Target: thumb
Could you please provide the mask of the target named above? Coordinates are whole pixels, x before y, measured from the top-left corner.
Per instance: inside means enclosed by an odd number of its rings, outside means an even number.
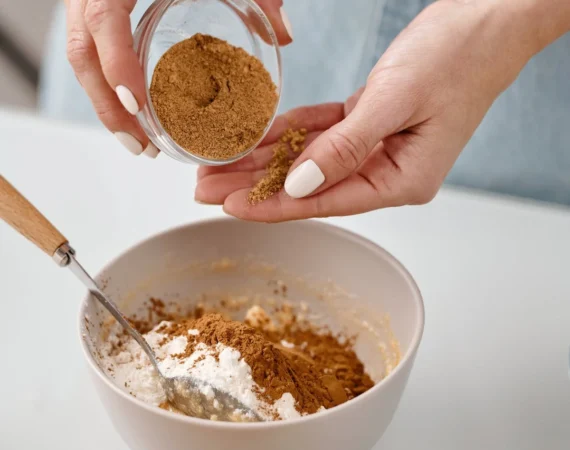
[[[380,111],[382,104],[387,108],[387,101],[372,94],[370,88],[356,93],[345,103],[345,111],[349,113],[344,120],[320,135],[301,155],[293,165],[285,182],[285,190],[288,195],[294,198],[302,198],[327,189],[343,180],[356,171],[374,148],[386,137],[397,131],[398,126],[393,118],[388,118],[386,110]]]

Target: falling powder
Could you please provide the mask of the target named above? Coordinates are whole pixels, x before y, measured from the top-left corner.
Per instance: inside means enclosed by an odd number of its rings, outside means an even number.
[[[283,134],[273,149],[273,156],[266,168],[266,173],[264,177],[257,182],[248,195],[248,202],[253,205],[257,204],[266,200],[281,190],[284,186],[285,180],[296,156],[304,150],[304,143],[306,138],[307,130],[303,129],[296,130],[288,129]]]

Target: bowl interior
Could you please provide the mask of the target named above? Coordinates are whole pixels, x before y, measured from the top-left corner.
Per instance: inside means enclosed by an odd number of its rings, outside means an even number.
[[[423,325],[423,308],[420,295],[411,277],[393,257],[377,246],[349,232],[316,221],[298,222],[275,225],[256,224],[224,219],[202,222],[175,229],[151,238],[128,251],[113,262],[97,277],[107,293],[117,302],[126,314],[141,313],[141,306],[152,297],[189,306],[230,298],[235,301],[231,310],[239,319],[252,303],[270,304],[288,302],[302,310],[301,303],[306,304],[312,321],[327,325],[334,330],[357,334],[356,350],[371,376],[377,381],[385,377],[419,341]],[[104,337],[109,316],[93,298],[88,297],[81,314],[88,319],[81,324],[85,344],[93,360],[103,372],[97,357],[97,348]],[[288,286],[284,296],[282,285]]]

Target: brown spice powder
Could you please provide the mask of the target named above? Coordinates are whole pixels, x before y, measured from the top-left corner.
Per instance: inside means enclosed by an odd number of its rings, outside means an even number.
[[[220,343],[238,350],[251,368],[254,381],[260,386],[261,390],[258,395],[270,404],[274,403],[286,393],[290,393],[296,401],[296,409],[303,414],[316,413],[322,405],[327,409],[343,403],[369,389],[374,384],[364,371],[364,367],[348,344],[342,345],[331,335],[320,336],[316,333],[309,330],[297,332],[290,329],[285,332],[264,333],[261,327],[257,329],[244,323],[229,321],[217,314],[208,314],[198,319],[188,319],[172,323],[157,331],[168,335],[168,340],[177,336],[186,336],[190,341],[184,353],[178,356],[182,358],[190,356],[198,343],[204,343],[210,346]],[[287,348],[278,343],[285,338],[291,343],[304,342],[302,346]],[[187,331],[198,329],[200,334],[191,338]]]
[[[258,59],[240,48],[234,47],[225,41],[208,35],[197,34],[174,45],[161,57],[154,71],[150,92],[153,105],[160,122],[169,135],[181,146],[191,153],[210,159],[222,160],[231,158],[247,150],[260,139],[274,112],[278,98],[276,88],[269,73]]]
[[[277,308],[271,318],[262,308],[252,308],[248,313],[245,322],[263,335],[265,339],[276,344],[286,341],[292,349],[286,349],[299,355],[303,355],[313,361],[323,374],[332,376],[342,384],[349,399],[356,397],[374,386],[374,383],[365,370],[364,366],[354,351],[354,338],[347,338],[334,335],[328,328],[321,327],[317,328],[305,319],[301,319],[295,314],[292,306],[286,303]]]
[[[310,358],[322,373],[338,381],[343,387],[349,399],[354,398],[373,387],[374,383],[365,370],[364,366],[352,348],[354,344],[350,341],[341,342],[329,332],[316,333],[313,329],[295,326],[273,333],[263,333],[267,340],[277,343],[283,340],[295,345],[295,349],[303,349],[298,351]]]
[[[273,149],[274,153],[272,158],[266,168],[266,173],[264,177],[257,182],[248,195],[248,202],[253,205],[257,204],[266,200],[281,190],[284,186],[285,180],[295,158],[295,154],[299,154],[304,150],[304,146],[307,130],[303,129],[297,130],[287,129]]]
[[[276,403],[285,393],[289,393],[295,398],[297,410],[302,413],[316,413],[321,406],[328,408],[336,405],[334,398],[324,384],[320,382],[320,377],[313,365],[302,360],[294,361],[288,358],[280,349],[269,342],[253,328],[243,323],[225,320],[219,314],[209,314],[197,320],[190,320],[174,323],[164,329],[158,331],[173,337],[181,336],[189,337],[188,330],[197,329],[201,333],[193,340],[189,339],[189,343],[184,354],[177,355],[181,358],[189,357],[194,351],[197,344],[201,342],[213,347],[220,343],[238,350],[251,368],[254,381],[261,387],[262,391],[257,394],[270,404]],[[337,390],[342,391],[342,387],[337,382]]]

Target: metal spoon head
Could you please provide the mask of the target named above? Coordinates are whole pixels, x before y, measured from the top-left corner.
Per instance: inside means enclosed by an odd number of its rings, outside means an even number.
[[[231,422],[258,422],[263,420],[255,412],[245,406],[232,396],[225,392],[219,390],[206,383],[191,377],[166,377],[162,376],[162,384],[169,401],[176,409],[189,416],[211,420]]]

